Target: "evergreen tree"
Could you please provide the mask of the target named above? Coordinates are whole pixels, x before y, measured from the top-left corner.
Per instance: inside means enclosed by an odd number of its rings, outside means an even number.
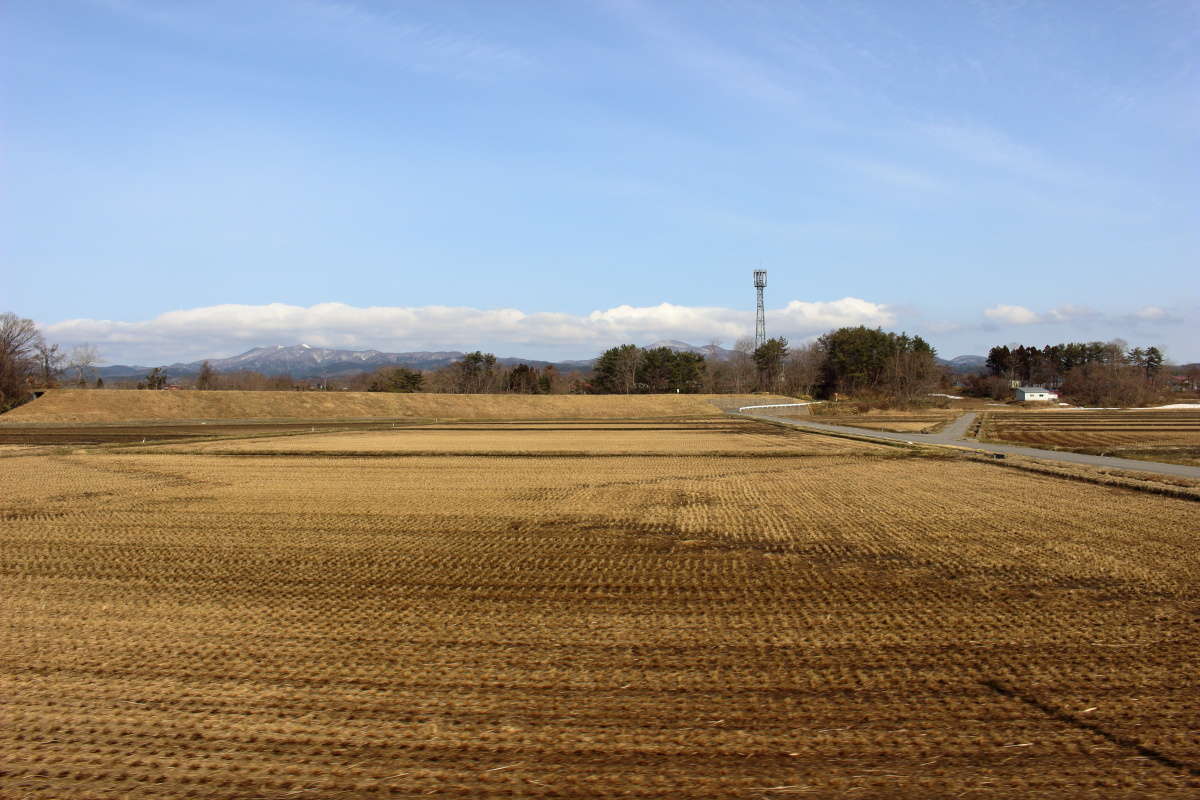
[[[160,390],[165,388],[167,383],[167,377],[162,368],[155,367],[147,375],[145,379],[146,388],[153,390]]]
[[[202,364],[196,380],[196,389],[201,390],[210,390],[215,388],[215,382],[216,374],[207,360],[202,363]]]
[[[999,377],[1007,377],[1011,375],[1012,365],[1012,354],[1008,346],[995,346],[990,349],[986,361],[986,365],[991,375]]]
[[[401,367],[379,369],[373,376],[368,386],[368,391],[377,392],[410,393],[421,391],[424,380],[423,374],[419,371]]]
[[[459,361],[453,365],[457,373],[456,377],[457,390],[461,393],[487,393],[492,389],[495,377],[496,358],[495,354],[477,351],[467,354]]]
[[[1157,377],[1163,366],[1165,359],[1160,349],[1151,345],[1145,352],[1145,370],[1147,378],[1151,379]]]
[[[596,390],[602,393],[633,393],[637,387],[637,374],[642,352],[636,345],[626,344],[606,350],[597,360],[594,367],[594,377],[593,384]]]
[[[788,353],[787,340],[782,337],[770,338],[754,351],[754,361],[758,371],[759,380],[758,384],[760,389],[768,391],[776,390],[783,373],[784,363]]]
[[[541,385],[538,371],[526,364],[522,363],[513,368],[509,373],[507,380],[507,390],[514,393],[535,394],[541,392]]]

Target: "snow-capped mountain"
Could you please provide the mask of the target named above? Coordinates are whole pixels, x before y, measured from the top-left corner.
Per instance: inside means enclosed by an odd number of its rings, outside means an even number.
[[[734,355],[734,351],[714,344],[702,346],[697,346],[678,340],[660,340],[645,346],[648,349],[660,348],[664,347],[677,352],[688,352],[701,355],[710,360],[721,361],[727,360]]]
[[[371,350],[350,350],[314,347],[306,344],[287,346],[258,347],[232,357],[206,359],[212,369],[219,373],[251,371],[269,375],[289,375],[295,378],[335,377],[355,374],[389,366],[403,366],[416,369],[435,369],[446,366],[466,355],[460,351],[428,351],[393,353]],[[151,368],[140,366],[115,365],[101,368],[97,371],[103,378],[143,377]],[[197,375],[205,360],[184,363],[178,362],[162,368],[169,377]],[[532,366],[544,366],[552,362],[515,358],[497,358],[501,364],[527,363]],[[590,361],[580,362],[565,362],[562,366],[576,368],[589,365]]]
[[[288,346],[258,347],[233,357],[207,360],[216,372],[226,372],[244,370],[261,372],[265,374],[290,374],[297,377],[355,372],[386,366],[403,365],[412,367],[433,368],[446,365],[462,357],[463,353],[455,351],[390,353],[373,350],[350,350],[314,347],[306,344]],[[185,373],[198,372],[203,361],[171,364],[166,370],[170,373]]]

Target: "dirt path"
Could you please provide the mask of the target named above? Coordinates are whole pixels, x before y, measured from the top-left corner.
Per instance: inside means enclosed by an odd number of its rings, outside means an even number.
[[[1085,454],[1012,445],[984,443],[964,437],[976,416],[973,411],[964,414],[939,433],[930,434],[908,433],[895,433],[821,423],[762,414],[738,414],[744,417],[775,422],[800,428],[874,439],[946,446],[968,447],[983,452],[1007,455],[1018,455],[1041,459],[1093,466],[1139,471],[1185,478],[1200,479],[1200,467]]]

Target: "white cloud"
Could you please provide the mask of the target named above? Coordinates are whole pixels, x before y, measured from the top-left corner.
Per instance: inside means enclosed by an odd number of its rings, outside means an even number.
[[[1132,314],[1133,318],[1149,321],[1158,321],[1170,318],[1169,313],[1161,307],[1153,306],[1145,306]]]
[[[1102,315],[1095,311],[1086,307],[1067,304],[1047,311],[1042,316],[1042,321],[1049,322],[1070,322],[1101,317]]]
[[[1022,306],[1006,305],[997,305],[984,311],[984,315],[989,319],[1003,324],[1018,325],[1033,324],[1040,321],[1038,314],[1029,309]]]
[[[1083,306],[1067,304],[1056,307],[1043,312],[1037,312],[1022,306],[1000,304],[987,309],[983,312],[985,317],[993,323],[1011,325],[1058,324],[1095,322],[1114,324],[1175,323],[1182,321],[1181,317],[1157,306],[1146,306],[1134,312],[1125,314],[1105,313]]]
[[[223,305],[167,312],[144,322],[74,319],[42,326],[50,340],[68,345],[87,341],[98,346],[108,362],[157,363],[233,355],[252,347],[303,342],[316,346],[393,351],[487,349],[503,355],[549,358],[580,358],[594,356],[604,348],[626,342],[645,344],[660,339],[680,339],[702,345],[716,338],[728,344],[754,331],[753,310],[683,306],[666,303],[650,307],[619,306],[582,315],[562,313],[444,306],[360,308],[339,303],[324,303],[306,307],[277,303],[265,305]],[[896,316],[886,305],[849,297],[827,302],[790,301],[784,308],[767,311],[768,333],[799,340],[845,325],[888,326]]]

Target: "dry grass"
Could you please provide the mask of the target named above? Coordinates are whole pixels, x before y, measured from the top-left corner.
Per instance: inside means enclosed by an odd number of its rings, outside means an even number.
[[[870,430],[878,430],[894,432],[929,432],[944,425],[950,418],[926,416],[919,418],[876,419],[851,417],[847,418],[830,418],[812,417],[813,421],[825,422]]]
[[[4,423],[102,423],[167,420],[301,419],[313,420],[382,418],[389,419],[603,419],[683,417],[713,417],[721,414],[720,403],[789,402],[793,399],[776,396],[682,395],[467,395],[342,392],[55,390],[0,417]]]
[[[807,792],[817,797],[1190,798],[1200,792],[1200,688],[1195,681],[1200,564],[1194,503],[954,460],[870,457],[879,449],[838,439],[805,458],[772,455],[751,424],[725,435],[760,457],[634,456],[589,459],[537,456],[361,458],[160,453],[20,456],[0,460],[0,697],[0,797],[244,798],[481,797],[767,798]],[[686,445],[686,425],[641,431],[647,449]],[[462,441],[457,431],[430,431],[449,448]],[[542,448],[557,448],[546,430],[529,430]],[[271,441],[339,440],[332,433]]]
[[[569,424],[555,423],[492,423],[437,425],[384,430],[264,437],[171,446],[164,450],[202,454],[324,454],[333,455],[492,454],[585,455],[718,455],[741,456],[783,455],[825,455],[847,453],[893,453],[892,448],[815,436],[774,426],[731,420],[699,420],[675,424],[643,422]]]
[[[1200,412],[1169,410],[1121,411],[1058,411],[1044,412],[989,412],[981,422],[981,434],[987,440],[1018,443],[1041,447],[1148,460],[1159,460],[1200,466]]]
[[[836,414],[824,413],[831,410],[831,403],[793,411],[782,409],[775,416],[807,419],[814,422],[893,432],[936,432],[963,413],[959,408],[949,409],[925,409],[909,411],[899,410],[871,410],[860,413],[852,403],[841,405]]]

